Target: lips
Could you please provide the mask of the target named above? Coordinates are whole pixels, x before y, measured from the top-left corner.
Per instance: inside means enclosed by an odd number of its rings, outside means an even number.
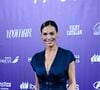
[[[46,41],[47,44],[50,44],[54,41]]]
[[[42,41],[44,41],[46,45],[50,45],[50,46],[54,44],[55,40],[55,38],[49,39],[46,38]]]
[[[45,42],[51,42],[55,40],[54,38],[52,39],[48,39],[50,40],[44,39]]]

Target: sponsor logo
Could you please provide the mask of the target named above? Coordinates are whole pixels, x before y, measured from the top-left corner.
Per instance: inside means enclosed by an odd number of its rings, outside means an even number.
[[[80,55],[76,54],[77,55],[74,55],[76,59],[76,61],[74,62],[79,63],[80,63]]]
[[[30,90],[28,89],[32,90],[35,90],[35,85],[32,84],[28,82],[22,82],[20,85],[20,89],[23,90]]]
[[[76,90],[79,90],[79,84],[76,84]]]
[[[79,90],[79,84],[76,84],[76,89],[74,90]],[[66,87],[68,88],[69,86],[67,83]]]
[[[38,4],[36,3],[40,0],[33,0],[34,4]],[[46,3],[48,1],[46,0],[42,0],[42,3]]]
[[[93,35],[100,35],[100,22],[99,22],[95,24],[93,28]]]
[[[10,63],[14,64],[18,62],[19,60],[19,56],[16,56],[13,60],[12,57],[4,57],[4,59],[0,59],[0,63]]]
[[[28,38],[32,37],[32,28],[26,28],[24,29],[11,29],[6,31],[6,35],[7,39],[16,38]]]
[[[65,2],[67,0],[60,0],[61,2]]]
[[[68,35],[66,36],[75,35],[82,35],[82,30],[80,29],[80,25],[69,25],[69,28],[66,33]]]
[[[28,89],[29,85],[28,87],[28,82],[22,82],[20,86],[20,89]]]
[[[100,81],[96,81],[93,85],[94,89],[99,90],[100,90]]]
[[[9,90],[10,87],[11,89],[11,82],[0,82],[0,90]]]
[[[50,0],[33,0],[33,3],[36,4],[41,1],[43,2],[41,3],[48,3],[46,2]],[[58,0],[63,3],[69,0]],[[76,0],[71,0],[74,1],[78,1]]]
[[[91,58],[91,63],[98,62],[100,62],[100,55],[96,54],[94,54]]]
[[[34,4],[36,4],[41,0],[33,0]],[[49,0],[42,0],[42,3],[45,3]],[[62,2],[68,1],[66,0],[58,0]]]
[[[33,57],[28,57],[28,62],[31,62],[32,58]]]
[[[19,56],[15,56],[17,57],[11,62],[13,63],[17,63],[19,59]]]

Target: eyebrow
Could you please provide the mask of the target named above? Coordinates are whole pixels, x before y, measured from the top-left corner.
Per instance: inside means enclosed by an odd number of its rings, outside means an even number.
[[[53,35],[54,33],[54,31],[50,31],[52,32],[47,33],[49,32],[43,32],[43,34],[47,35],[48,34]]]

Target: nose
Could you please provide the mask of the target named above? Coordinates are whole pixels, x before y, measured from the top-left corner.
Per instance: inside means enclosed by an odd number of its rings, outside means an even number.
[[[51,39],[51,35],[48,34],[47,37],[48,40]]]

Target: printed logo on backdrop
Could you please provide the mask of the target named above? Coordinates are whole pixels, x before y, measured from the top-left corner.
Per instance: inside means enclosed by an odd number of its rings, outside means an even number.
[[[100,55],[98,54],[94,54],[91,58],[91,63],[100,63]]]
[[[28,62],[31,62],[32,58],[33,57],[28,57]]]
[[[79,88],[79,84],[76,84],[76,89],[74,90],[81,90]],[[66,88],[68,88],[68,84],[67,83]]]
[[[95,24],[93,28],[93,35],[100,35],[100,22],[99,22]]]
[[[0,63],[10,63],[14,64],[18,63],[19,59],[19,56],[16,56],[13,60],[12,57],[8,57],[0,58]]]
[[[31,84],[33,83],[26,82],[22,82],[20,85],[20,90],[35,90],[35,85]]]
[[[0,90],[11,90],[8,88],[11,88],[11,82],[0,82]]]
[[[44,4],[48,2],[49,1],[51,0],[42,0],[42,1],[43,5]],[[41,1],[41,0],[33,0],[33,3],[36,4],[40,1]],[[67,1],[68,0],[59,0],[57,1],[63,2],[63,3]],[[71,0],[74,1],[78,1],[76,0]]]
[[[100,81],[96,81],[93,85],[94,89],[96,90],[100,90]]]
[[[25,28],[23,29],[14,29],[6,30],[6,38],[9,39],[22,38],[28,38],[32,37],[32,28]]]
[[[75,62],[78,63],[80,63],[80,55],[78,54],[73,55],[75,56],[76,60]]]
[[[40,1],[41,0],[33,0],[34,4],[38,4],[36,3]],[[42,3],[47,3],[48,0],[42,0]],[[62,2],[68,1],[66,0],[58,0]]]
[[[66,33],[67,35],[68,36],[78,35],[76,36],[81,35],[82,35],[82,28],[81,30],[80,25],[69,25],[69,28]]]

